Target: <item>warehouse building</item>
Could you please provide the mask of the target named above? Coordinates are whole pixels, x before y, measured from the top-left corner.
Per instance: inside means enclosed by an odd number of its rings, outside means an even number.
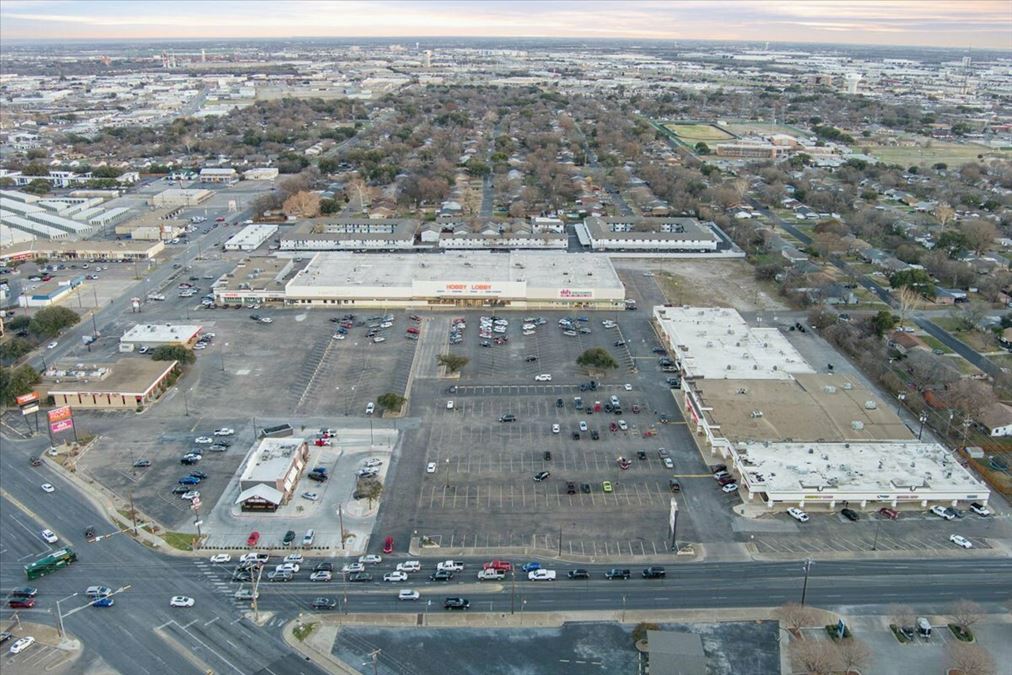
[[[582,244],[595,250],[610,251],[712,252],[717,250],[721,241],[712,228],[713,224],[701,222],[694,218],[682,217],[663,218],[659,217],[601,217],[593,216],[576,225],[577,234]]]
[[[158,208],[167,207],[179,207],[196,206],[208,199],[214,194],[208,189],[195,189],[169,188],[151,197],[150,202],[151,206]]]
[[[19,307],[48,307],[70,296],[84,281],[83,276],[77,276],[67,279],[54,279],[25,290],[19,298]]]
[[[278,230],[278,226],[273,224],[253,224],[245,227],[226,241],[224,245],[225,250],[253,251],[258,248],[275,234]]]
[[[43,396],[51,396],[57,406],[69,405],[75,408],[135,410],[146,407],[155,401],[168,386],[176,370],[177,361],[157,361],[135,358],[123,358],[111,363],[56,365],[45,372],[37,388]]]
[[[199,180],[204,183],[226,184],[230,185],[238,182],[239,178],[235,168],[202,168],[199,175]]]
[[[159,241],[104,241],[98,240],[76,241],[62,241],[35,240],[28,242],[24,242],[0,249],[0,261],[17,260],[30,260],[40,258],[55,260],[118,261],[144,261],[152,259],[164,250],[164,243]]]
[[[287,283],[286,303],[312,306],[443,307],[564,308],[613,309],[624,308],[625,288],[607,256],[585,255],[576,256],[551,252],[492,252],[447,252],[440,255],[319,253]]]
[[[725,464],[736,479],[745,502],[763,504],[769,509],[822,504],[831,509],[843,505],[861,509],[895,508],[907,504],[922,508],[932,504],[952,505],[969,501],[987,502],[990,491],[967,472],[944,446],[915,440],[913,432],[878,395],[856,378],[833,373],[816,373],[778,329],[750,327],[736,311],[722,308],[655,307],[654,320],[681,377],[681,389],[672,390],[707,464]]]
[[[170,324],[139,324],[132,327],[120,338],[120,352],[130,352],[143,347],[152,348],[164,345],[179,345],[191,348],[196,342],[202,330],[202,326],[198,325]]]
[[[303,438],[263,438],[249,455],[240,476],[239,487],[241,491],[235,502],[245,511],[254,511],[258,510],[275,511],[279,506],[289,501],[298,483],[299,476],[308,462],[309,454],[307,443]]]

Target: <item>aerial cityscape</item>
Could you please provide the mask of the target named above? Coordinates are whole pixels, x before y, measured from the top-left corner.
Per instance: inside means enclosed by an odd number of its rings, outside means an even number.
[[[1012,672],[1012,11],[1008,1],[912,1],[376,2],[207,3],[11,0],[0,5],[0,671],[17,674],[305,674],[998,675]]]

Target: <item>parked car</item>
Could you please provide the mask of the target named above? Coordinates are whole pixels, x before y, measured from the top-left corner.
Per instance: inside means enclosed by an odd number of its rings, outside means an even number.
[[[897,510],[885,507],[879,509],[878,513],[882,516],[888,519],[894,520],[899,517],[899,513]]]
[[[257,530],[250,533],[247,539],[246,544],[249,548],[257,545],[260,538],[260,534]]]
[[[956,534],[952,534],[949,538],[951,542],[965,549],[973,548],[973,544],[965,538],[961,536]]]
[[[859,514],[855,511],[849,508],[843,508],[840,513],[846,518],[852,522],[856,522],[859,518]]]
[[[933,506],[929,509],[931,513],[942,518],[946,520],[951,520],[955,519],[955,515],[951,514],[944,507],[938,506]]]
[[[983,517],[987,517],[991,515],[991,511],[985,506],[979,503],[970,503],[969,509],[979,516]]]
[[[809,520],[809,516],[802,510],[796,507],[792,507],[787,510],[788,515],[800,522],[806,522]]]

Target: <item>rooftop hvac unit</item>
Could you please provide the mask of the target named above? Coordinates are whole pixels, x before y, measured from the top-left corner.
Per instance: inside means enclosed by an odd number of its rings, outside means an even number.
[[[823,391],[827,394],[832,394],[836,393],[836,387],[832,385],[826,385],[823,387]]]
[[[756,409],[751,412],[751,417],[754,419],[763,417],[763,414],[761,410]]]
[[[844,390],[848,390],[848,391],[853,389],[853,384],[849,382],[845,382],[842,386]]]
[[[853,420],[851,424],[852,429],[856,431],[860,431],[864,429],[864,423],[859,420]]]
[[[873,410],[877,409],[877,403],[873,400],[867,400],[864,404],[864,408],[867,410]]]

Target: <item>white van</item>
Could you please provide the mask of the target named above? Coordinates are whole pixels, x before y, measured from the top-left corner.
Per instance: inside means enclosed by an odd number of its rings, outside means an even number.
[[[617,395],[612,395],[610,399],[610,403],[613,408],[616,407],[620,407],[620,401]]]
[[[920,636],[926,639],[931,637],[932,627],[929,621],[924,617],[917,617],[916,622],[917,631]]]
[[[302,545],[305,546],[310,546],[313,544],[315,537],[315,529],[308,529],[303,538]]]

